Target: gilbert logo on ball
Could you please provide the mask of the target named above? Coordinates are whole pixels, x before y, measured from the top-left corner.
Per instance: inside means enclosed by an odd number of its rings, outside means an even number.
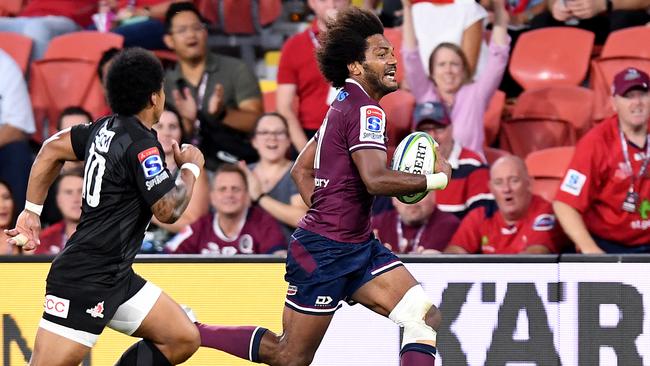
[[[426,133],[418,131],[410,134],[401,141],[394,152],[391,169],[416,174],[429,174],[433,173],[436,159],[435,152],[436,143],[431,136]],[[408,204],[412,204],[420,201],[429,193],[427,191],[396,197],[399,201]]]

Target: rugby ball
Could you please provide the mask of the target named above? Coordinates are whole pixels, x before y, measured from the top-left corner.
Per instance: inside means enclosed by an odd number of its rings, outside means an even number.
[[[438,144],[431,136],[424,132],[417,131],[410,134],[401,141],[394,153],[391,165],[391,169],[415,174],[430,174],[434,172],[435,162],[436,161],[435,148]],[[427,191],[406,195],[395,197],[401,202],[408,204],[416,203],[423,199],[428,193]]]

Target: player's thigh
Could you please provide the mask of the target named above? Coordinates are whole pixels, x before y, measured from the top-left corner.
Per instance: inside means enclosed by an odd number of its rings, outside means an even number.
[[[285,305],[282,318],[283,328],[283,332],[280,336],[276,337],[269,332],[263,337],[260,346],[260,358],[266,362],[267,360],[273,364],[277,364],[273,360],[282,360],[283,355],[298,358],[304,358],[311,360],[315,354],[329,326],[333,317],[333,313],[325,315],[313,315],[301,313],[291,309]]]
[[[406,292],[418,283],[408,270],[403,266],[399,266],[374,278],[365,284],[353,293],[352,299],[379,314],[387,317],[402,298]]]
[[[188,317],[182,308],[169,296],[166,293],[162,292],[155,303],[138,328],[132,335],[149,340],[159,345],[168,346],[173,346],[180,343],[185,343],[200,342],[198,330]]]
[[[60,335],[56,334],[39,327],[37,331],[35,342],[34,351],[30,360],[29,366],[68,366],[76,366],[80,364],[85,356],[89,352],[90,348]]]

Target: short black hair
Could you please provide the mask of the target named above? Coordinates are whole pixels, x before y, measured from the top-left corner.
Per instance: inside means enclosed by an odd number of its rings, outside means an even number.
[[[171,25],[173,19],[177,14],[181,12],[188,11],[193,12],[199,19],[202,23],[206,23],[204,19],[196,7],[193,2],[179,2],[175,3],[172,3],[169,7],[165,15],[165,20],[164,24],[166,33],[170,33]]]
[[[105,64],[112,60],[120,51],[120,49],[113,47],[103,52],[103,53],[100,59],[97,69],[97,74],[99,78],[102,83],[104,82],[102,72],[102,70]]]
[[[163,69],[159,60],[151,53],[141,48],[134,47],[123,50],[116,56],[109,69],[106,78],[106,88],[109,105],[114,113],[125,115],[133,115],[138,113],[144,109],[149,105],[151,94],[161,92],[164,75]]]
[[[336,20],[327,23],[327,29],[321,37],[321,45],[317,52],[317,58],[320,70],[327,80],[331,82],[334,87],[343,87],[349,75],[347,66],[353,62],[365,62],[365,52],[368,46],[367,38],[377,34],[383,34],[384,29],[382,23],[374,13],[352,6],[338,13]]]
[[[61,126],[63,118],[67,116],[74,115],[82,115],[86,117],[87,117],[88,121],[92,122],[93,118],[91,114],[86,110],[79,106],[69,106],[64,109],[60,114],[57,123],[57,130],[61,130]]]

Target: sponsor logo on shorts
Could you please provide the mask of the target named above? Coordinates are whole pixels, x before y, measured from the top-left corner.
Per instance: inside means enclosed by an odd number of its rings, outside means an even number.
[[[561,190],[566,192],[575,196],[579,196],[584,185],[586,181],[586,176],[578,171],[570,168],[567,172],[562,184],[560,188]]]
[[[163,171],[163,174],[157,175],[152,179],[144,182],[146,186],[148,192],[149,191],[155,186],[159,184],[169,177],[169,175],[167,171]]]
[[[288,296],[292,296],[297,294],[298,290],[297,286],[293,285],[289,285],[287,290],[287,294]]]
[[[104,313],[104,301],[102,301],[98,303],[98,304],[91,308],[86,310],[86,313],[90,314],[92,318],[103,318],[104,316],[103,311]]]
[[[360,109],[360,133],[359,140],[362,142],[371,142],[384,143],[385,114],[379,107],[373,106],[362,106]]]
[[[331,297],[327,296],[318,296],[315,303],[316,306],[326,306],[332,303],[333,299]]]
[[[66,319],[68,315],[69,307],[70,300],[57,297],[53,295],[45,295],[44,308],[45,313],[58,317]]]

